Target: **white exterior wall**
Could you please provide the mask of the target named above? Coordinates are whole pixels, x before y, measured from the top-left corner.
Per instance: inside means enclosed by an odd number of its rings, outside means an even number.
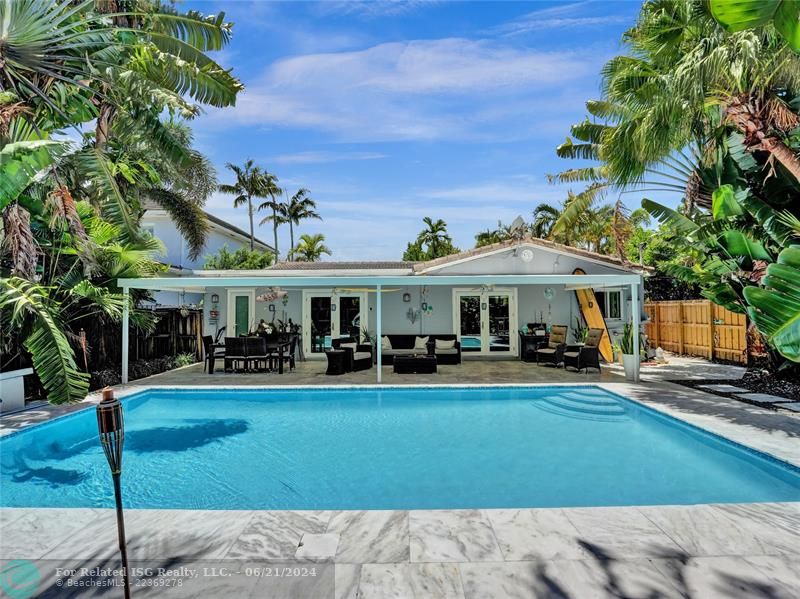
[[[454,333],[453,286],[429,286],[424,288],[418,285],[407,286],[390,286],[394,291],[382,293],[382,333],[387,334],[421,334]],[[450,265],[426,274],[435,275],[488,274],[571,274],[577,267],[589,274],[629,274],[629,272],[595,261],[544,250],[534,249],[534,258],[526,263],[510,249],[497,254],[477,258],[468,262]],[[517,289],[517,322],[519,329],[528,323],[544,321],[549,325],[567,325],[571,333],[580,312],[575,292],[562,285],[521,285],[508,287]],[[302,288],[290,289],[286,306],[280,301],[274,302],[276,312],[269,312],[268,303],[256,302],[254,324],[262,318],[268,322],[278,319],[291,318],[294,323],[303,324]],[[227,289],[210,287],[205,295],[205,330],[212,335],[227,322]],[[617,321],[607,321],[607,325],[613,342],[631,316],[631,297],[629,285],[622,288],[622,318]],[[377,293],[368,293],[368,328],[371,333],[376,333]],[[217,323],[211,323],[209,313],[212,308],[210,298],[212,293],[218,293],[220,300],[217,305],[220,315]],[[407,315],[409,310],[418,311],[423,301],[434,307],[432,313],[419,314],[413,324]],[[552,300],[546,299],[544,291],[547,286],[555,291]],[[410,302],[403,302],[403,293],[411,294]],[[293,279],[287,276],[285,283],[287,290]],[[262,292],[267,288],[256,288],[256,295]],[[409,283],[413,282],[413,276],[409,276]]]

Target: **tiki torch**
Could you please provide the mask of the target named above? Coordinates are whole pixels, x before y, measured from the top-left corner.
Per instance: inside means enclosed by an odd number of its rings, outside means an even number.
[[[98,429],[102,446],[111,470],[114,488],[119,546],[123,570],[124,595],[126,599],[130,597],[126,543],[120,482],[122,466],[122,454],[124,438],[124,426],[121,402],[114,397],[114,390],[106,388],[102,393],[102,400],[97,406]]]

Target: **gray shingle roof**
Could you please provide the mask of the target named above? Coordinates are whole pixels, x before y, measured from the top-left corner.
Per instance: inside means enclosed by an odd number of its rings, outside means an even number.
[[[357,270],[373,269],[377,270],[398,269],[404,269],[408,270],[414,267],[415,262],[397,261],[322,261],[320,262],[280,262],[268,268],[267,270]]]

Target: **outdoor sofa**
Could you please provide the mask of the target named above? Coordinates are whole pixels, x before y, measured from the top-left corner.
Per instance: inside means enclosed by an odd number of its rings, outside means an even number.
[[[420,353],[424,351],[429,355],[435,355],[439,364],[461,364],[461,346],[456,334],[432,334],[426,333],[421,335],[413,334],[391,334],[383,335],[391,344],[391,349],[385,348],[382,342],[380,347],[382,363],[386,365],[392,365],[396,355],[407,355],[411,353]],[[425,350],[415,349],[417,337],[428,338]],[[436,347],[436,340],[443,342],[453,342],[451,348]]]

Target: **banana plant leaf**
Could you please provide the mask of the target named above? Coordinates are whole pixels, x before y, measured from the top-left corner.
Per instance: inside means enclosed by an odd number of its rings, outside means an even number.
[[[748,314],[759,329],[765,335],[780,354],[794,362],[800,362],[800,245],[794,245],[783,250],[775,263],[769,265],[761,287],[746,287],[743,292],[748,306]]]
[[[800,4],[795,0],[783,0],[779,4],[775,14],[773,23],[776,29],[784,38],[793,50],[800,52],[800,21],[798,21],[800,14]]]
[[[724,232],[717,238],[717,242],[731,257],[746,258],[753,260],[772,260],[772,257],[763,245],[757,241],[751,239],[746,235],[740,231],[732,229]]]
[[[772,21],[778,31],[795,51],[800,51],[800,24],[798,24],[798,14],[800,14],[800,4],[795,0],[709,0],[709,7],[712,15],[727,31],[734,32],[762,26]]]
[[[18,198],[22,192],[34,182],[41,172],[52,164],[55,157],[64,150],[64,143],[50,140],[38,140],[36,141],[24,141],[7,144],[0,151],[0,211]]]
[[[715,220],[741,215],[743,211],[737,198],[741,193],[742,189],[738,193],[731,184],[726,184],[718,187],[712,194],[712,213]],[[746,189],[744,193],[746,196]]]

